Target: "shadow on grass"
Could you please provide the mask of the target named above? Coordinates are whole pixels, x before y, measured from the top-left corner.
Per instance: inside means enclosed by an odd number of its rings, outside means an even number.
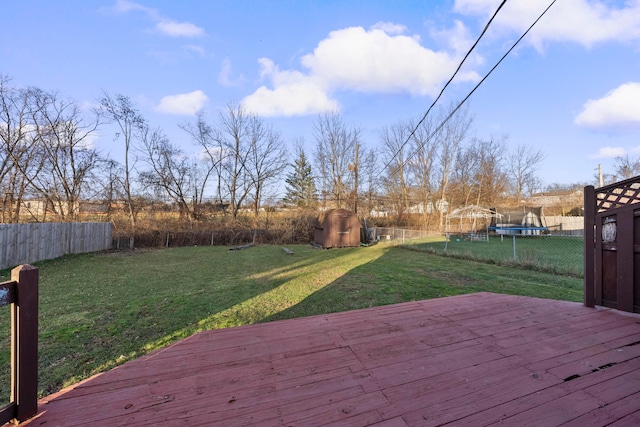
[[[322,288],[294,306],[263,319],[263,321],[279,320],[311,315],[365,308],[375,306],[479,292],[490,292],[573,301],[583,301],[582,281],[576,278],[489,264],[467,260],[450,258],[407,250],[396,246],[375,260],[356,267],[329,285]]]

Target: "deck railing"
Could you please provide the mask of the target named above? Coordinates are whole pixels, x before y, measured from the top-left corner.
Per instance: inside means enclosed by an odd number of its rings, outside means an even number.
[[[9,404],[0,409],[0,425],[12,420],[23,421],[36,414],[37,410],[38,345],[38,269],[30,265],[22,265],[13,269],[11,275],[11,281],[0,283],[0,306],[10,305],[11,313],[11,396]]]

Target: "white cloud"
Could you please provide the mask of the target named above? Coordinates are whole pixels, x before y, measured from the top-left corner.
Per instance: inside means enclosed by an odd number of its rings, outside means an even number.
[[[92,133],[88,133],[79,143],[79,146],[84,149],[93,149],[97,148],[97,142],[100,138],[100,135],[96,132],[90,132]]]
[[[351,27],[331,32],[328,37],[318,43],[313,52],[302,57],[300,62],[306,71],[288,70],[282,71],[268,58],[259,59],[261,67],[260,74],[262,79],[270,80],[270,87],[264,85],[243,101],[256,113],[264,111],[271,115],[284,114],[288,115],[309,114],[336,109],[338,103],[330,97],[337,91],[352,91],[368,93],[406,93],[416,96],[434,96],[439,92],[444,81],[450,77],[461,59],[456,54],[431,50],[422,46],[419,37],[412,37],[399,34],[407,29],[403,26],[390,23],[378,23],[369,30],[359,27]],[[480,77],[474,72],[461,72],[457,81],[477,81]]]
[[[117,0],[114,9],[117,13],[127,13],[137,11],[141,12],[148,16],[152,21],[156,22],[156,30],[165,35],[172,37],[200,37],[205,35],[204,29],[188,22],[177,22],[167,18],[162,17],[158,10],[153,8],[147,7],[141,4],[127,0]]]
[[[431,33],[432,38],[439,41],[444,45],[448,46],[453,49],[457,53],[461,55],[465,55],[475,40],[472,36],[468,28],[460,20],[455,20],[452,28],[441,30],[433,30]]]
[[[595,129],[606,130],[617,130],[640,129],[640,83],[636,82],[628,82],[609,92],[603,98],[589,100],[584,104],[583,109],[576,117],[574,121],[577,125]]]
[[[623,7],[616,7],[610,1],[563,0],[555,3],[537,24],[525,40],[540,50],[545,41],[575,42],[588,47],[600,42],[611,41],[632,41],[640,39],[640,1],[627,2]],[[494,31],[507,31],[522,34],[550,3],[547,2],[524,0],[512,0],[503,7],[492,26]],[[496,10],[500,2],[499,0],[455,0],[454,11],[464,15],[480,15],[485,20]]]
[[[200,27],[188,22],[183,22],[181,23],[165,19],[161,21],[156,24],[156,29],[160,32],[166,35],[173,37],[200,37],[205,35],[205,31]]]
[[[405,25],[388,22],[378,22],[371,27],[371,29],[375,29],[380,30],[390,35],[397,34],[402,34],[406,32],[407,28]]]
[[[607,146],[599,149],[596,154],[590,156],[590,158],[595,159],[614,158],[623,156],[628,152],[622,147],[611,147]]]
[[[338,110],[340,105],[336,101],[329,98],[325,89],[322,84],[312,77],[303,74],[297,71],[280,71],[271,60],[262,57],[259,61],[261,65],[261,78],[271,79],[273,89],[262,86],[252,94],[246,97],[241,103],[253,113],[264,116],[291,116],[316,114],[327,111]]]
[[[441,88],[441,84],[453,73],[460,60],[445,52],[437,52],[421,46],[417,38],[400,35],[392,36],[379,29],[366,30],[361,27],[352,27],[331,32],[327,38],[321,41],[311,54],[305,55],[302,59],[302,64],[309,69],[311,74],[324,81],[329,88],[374,93],[409,93],[415,95],[436,95]],[[463,80],[477,80],[477,74],[464,74],[459,77]]]
[[[133,11],[140,11],[148,15],[153,19],[157,19],[158,13],[156,9],[146,7],[138,3],[126,0],[117,0],[114,9],[117,13],[127,13]]]
[[[82,101],[79,106],[81,111],[91,111],[95,109],[99,108],[100,104],[98,102],[94,101]]]
[[[205,57],[206,55],[206,51],[204,47],[196,45],[183,45],[182,47],[185,51],[194,53],[201,57]]]
[[[225,58],[222,62],[222,67],[220,72],[218,76],[218,83],[221,85],[226,87],[239,86],[243,83],[244,79],[242,77],[234,78],[233,75],[233,70],[230,58]]]
[[[200,90],[195,91],[183,94],[171,95],[163,97],[156,109],[158,111],[163,113],[181,115],[192,115],[201,109],[207,103],[208,98],[204,92]]]

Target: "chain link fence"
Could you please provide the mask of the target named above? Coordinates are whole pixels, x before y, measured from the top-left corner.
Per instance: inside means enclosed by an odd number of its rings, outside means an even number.
[[[390,241],[403,244],[416,240],[435,237],[440,234],[428,231],[404,228],[390,228],[376,227],[374,228],[369,228],[371,235],[370,240],[379,242]]]
[[[552,273],[579,277],[583,277],[584,241],[580,233],[546,234],[525,234],[519,233],[498,235],[490,232],[457,233],[437,234],[416,230],[385,228],[376,228],[376,241],[392,241],[408,249],[441,255],[511,266],[533,269]]]

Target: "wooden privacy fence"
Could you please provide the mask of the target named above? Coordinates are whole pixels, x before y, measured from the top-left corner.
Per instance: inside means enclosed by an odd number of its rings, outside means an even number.
[[[11,281],[0,283],[0,307],[10,305],[11,313],[11,395],[9,404],[0,409],[0,425],[12,420],[23,421],[37,413],[38,343],[38,269],[30,265],[23,265],[12,269]]]
[[[0,224],[0,270],[21,264],[30,263],[42,260],[57,258],[66,254],[92,252],[110,249],[112,242],[112,224],[104,222],[93,222],[77,223],[38,223],[16,224]]]

